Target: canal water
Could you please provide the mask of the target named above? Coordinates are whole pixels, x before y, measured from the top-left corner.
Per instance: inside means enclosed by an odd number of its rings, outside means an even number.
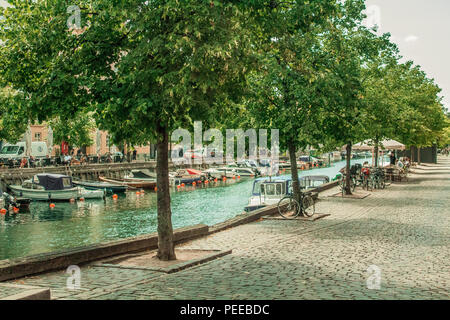
[[[101,200],[72,203],[56,203],[56,208],[50,209],[48,203],[31,203],[29,212],[15,215],[0,216],[0,260],[16,258],[36,254],[83,246],[91,244],[156,232],[157,225],[156,194],[148,192],[139,196],[131,191],[115,200],[110,197],[105,201]],[[226,182],[219,182],[206,187],[186,187],[179,191],[175,189],[171,193],[172,201],[173,227],[177,228],[201,223],[211,225],[224,221],[241,213],[246,205],[251,194],[253,179],[242,179],[234,181],[230,179]],[[346,163],[343,161],[334,163],[332,167],[302,171],[299,175],[328,175],[331,180]],[[363,163],[372,159],[357,159],[351,163]]]

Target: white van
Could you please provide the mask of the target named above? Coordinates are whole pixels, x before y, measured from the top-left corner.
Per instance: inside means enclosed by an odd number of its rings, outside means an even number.
[[[26,146],[26,142],[19,142],[15,144],[5,144],[2,148],[0,152],[0,159],[20,159],[24,157],[27,153]],[[32,142],[31,147],[31,151],[30,155],[36,158],[45,158],[48,154],[48,150],[46,142]]]

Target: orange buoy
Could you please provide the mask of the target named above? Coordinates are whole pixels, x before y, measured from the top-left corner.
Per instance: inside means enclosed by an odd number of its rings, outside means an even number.
[[[145,194],[145,190],[143,189],[141,189],[140,192],[141,194]]]
[[[119,199],[118,198],[118,195],[117,194],[113,194],[112,198],[115,200]]]
[[[193,182],[192,185],[195,186],[196,186],[196,182]]]
[[[214,182],[218,182],[218,179],[216,178],[215,177]]]
[[[157,188],[156,186],[154,189],[154,190],[156,193],[158,189]]]
[[[180,189],[182,187],[179,185],[177,185],[177,189]]]
[[[181,187],[185,187],[185,184],[183,183],[182,182]]]
[[[140,193],[139,190],[138,192],[137,190],[136,195],[138,195],[139,197]]]
[[[228,179],[225,177],[223,177],[223,181],[226,181]]]
[[[242,177],[240,175],[236,178],[240,179]]]
[[[2,215],[6,215],[7,211],[6,209],[2,208],[0,211],[0,212]]]
[[[233,178],[235,181],[236,177],[237,176],[233,176],[232,180]]]
[[[75,201],[74,197],[73,199],[72,197],[69,201],[71,202],[69,203],[74,203]]]
[[[19,211],[19,208],[15,207],[13,207],[13,211],[16,215]]]
[[[53,207],[54,209],[56,205],[53,203],[52,203],[48,206],[53,209]]]
[[[80,198],[79,199],[80,202],[84,202],[85,200],[86,199],[82,197]]]

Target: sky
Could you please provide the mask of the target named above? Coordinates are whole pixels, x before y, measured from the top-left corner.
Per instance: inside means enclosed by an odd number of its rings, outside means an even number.
[[[366,0],[368,20],[377,21],[382,33],[391,33],[393,42],[397,44],[400,50],[400,54],[404,57],[402,61],[411,60],[416,64],[421,66],[422,70],[426,72],[429,78],[433,78],[442,90],[441,94],[444,98],[443,103],[446,108],[450,111],[450,39],[449,35],[450,29],[450,0]]]
[[[420,65],[430,78],[434,78],[436,82],[442,89],[443,103],[446,108],[450,110],[450,39],[449,35],[450,29],[450,0],[366,0],[366,5],[368,9],[368,23],[376,23],[379,27],[381,33],[391,33],[393,41],[399,46],[400,54],[404,57],[403,61],[412,60],[415,64]],[[6,4],[6,1],[0,0],[0,6]]]

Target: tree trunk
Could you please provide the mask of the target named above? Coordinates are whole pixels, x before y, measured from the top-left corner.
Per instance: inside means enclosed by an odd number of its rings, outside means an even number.
[[[352,195],[350,186],[351,178],[350,174],[351,156],[352,144],[353,143],[349,142],[346,147],[346,186],[345,191],[346,195]]]
[[[414,161],[414,148],[412,145],[410,148],[411,157],[410,161],[411,165]]]
[[[421,151],[421,149],[419,146],[417,149],[418,154],[417,161],[419,166],[421,163],[421,153],[420,155]]]
[[[378,143],[379,141],[377,137],[374,142],[375,142],[375,147],[374,151],[375,155],[375,167],[378,167],[379,158],[378,154],[379,156],[379,148]]]
[[[168,130],[164,127],[158,126],[157,159],[157,200],[158,222],[158,250],[157,257],[162,261],[176,260],[173,238],[173,230],[171,218],[170,190],[169,187],[169,174],[168,151]]]
[[[291,165],[291,173],[293,189],[293,194],[294,198],[298,201],[300,201],[300,192],[299,180],[297,164],[296,159],[296,150],[295,146],[293,142],[289,142],[288,146]]]

